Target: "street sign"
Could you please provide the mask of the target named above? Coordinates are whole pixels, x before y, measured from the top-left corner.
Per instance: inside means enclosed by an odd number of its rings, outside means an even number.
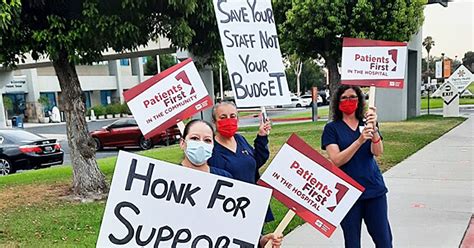
[[[459,96],[457,88],[449,81],[447,81],[439,88],[440,94],[445,104],[448,105],[455,99]]]
[[[474,80],[473,74],[463,65],[460,65],[454,72],[447,80],[453,84],[457,89],[460,94],[462,94],[465,90]]]

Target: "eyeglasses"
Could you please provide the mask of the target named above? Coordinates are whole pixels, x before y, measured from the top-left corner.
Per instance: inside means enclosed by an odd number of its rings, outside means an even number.
[[[358,96],[356,95],[352,95],[350,96],[342,96],[340,99],[340,101],[345,101],[351,99],[358,99]]]

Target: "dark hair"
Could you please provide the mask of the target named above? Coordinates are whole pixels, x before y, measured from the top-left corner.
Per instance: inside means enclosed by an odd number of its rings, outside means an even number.
[[[234,102],[230,101],[224,101],[217,103],[213,106],[212,111],[212,118],[214,122],[216,122],[218,118],[217,119],[216,112],[217,108],[224,105],[231,105],[235,107],[233,108],[236,108],[237,110],[237,108]]]
[[[208,122],[204,120],[198,119],[194,119],[192,120],[186,124],[186,125],[183,132],[182,138],[185,139],[189,132],[189,129],[195,124],[200,122],[205,124],[211,129],[212,133],[212,137],[216,136],[215,135],[214,130],[211,124]]]
[[[356,86],[348,85],[340,85],[337,90],[335,95],[333,95],[331,105],[332,105],[333,121],[342,120],[342,111],[339,110],[340,99],[342,95],[345,91],[349,89],[353,89],[356,93],[358,97],[358,106],[355,113],[355,117],[359,120],[360,120],[364,119],[363,114],[365,103],[365,99],[364,95],[361,90],[360,87]]]

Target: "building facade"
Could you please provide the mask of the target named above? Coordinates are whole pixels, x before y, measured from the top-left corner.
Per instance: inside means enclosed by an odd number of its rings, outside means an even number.
[[[11,102],[11,106],[4,106],[5,110],[6,118],[10,119],[14,116],[23,116],[27,122],[39,122],[42,117],[56,105],[62,111],[61,106],[62,96],[59,81],[52,66],[29,69],[16,70],[12,72],[13,76],[11,80],[4,85],[0,90],[4,99]],[[82,65],[76,66],[77,71],[83,92],[83,99],[87,108],[99,105],[105,106],[112,103],[123,103],[123,92],[131,88],[150,77],[144,75],[144,65],[146,62],[146,57],[139,57],[137,58],[129,58],[105,61],[90,66]],[[48,104],[39,104],[40,98]]]

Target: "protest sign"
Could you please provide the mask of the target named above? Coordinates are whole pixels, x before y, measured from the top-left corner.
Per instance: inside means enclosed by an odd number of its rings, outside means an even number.
[[[249,247],[257,247],[271,195],[271,190],[258,186],[156,160],[131,153],[120,151],[118,157],[98,239],[97,247]]]
[[[181,121],[199,112],[212,106],[213,102],[207,91],[203,82],[192,60],[188,59],[160,73],[123,93],[129,107],[137,123],[145,138],[149,138],[163,131]]]
[[[273,196],[284,204],[307,222],[329,238],[344,217],[365,189],[362,186],[326,159],[297,136],[294,133],[283,146],[273,160],[260,179],[259,184],[273,189]]]
[[[382,41],[351,38],[344,38],[343,42],[341,72],[341,84],[365,86],[372,86],[388,88],[403,88],[404,83],[407,54],[407,44],[402,42]]]
[[[240,107],[251,107],[290,104],[290,94],[285,73],[285,68],[283,64],[275,24],[275,20],[272,9],[270,0],[264,0],[260,1],[252,0],[237,0],[229,1],[213,0],[221,40],[230,79],[236,103]]]

